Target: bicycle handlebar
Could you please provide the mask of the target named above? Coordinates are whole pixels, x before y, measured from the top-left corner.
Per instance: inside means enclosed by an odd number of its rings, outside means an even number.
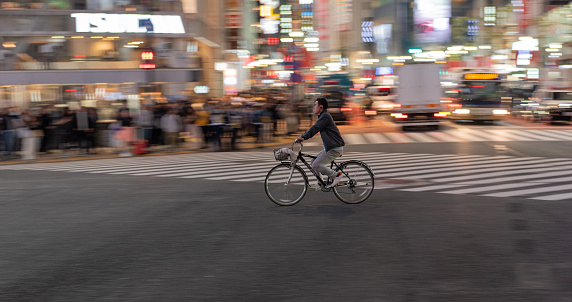
[[[301,151],[303,147],[303,146],[302,142],[299,142],[296,138],[291,147],[292,151],[293,149],[295,144],[299,144],[300,146],[300,150],[298,151]]]

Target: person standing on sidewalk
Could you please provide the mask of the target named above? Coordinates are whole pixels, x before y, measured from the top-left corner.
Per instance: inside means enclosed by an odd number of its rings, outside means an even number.
[[[8,110],[7,108],[3,108],[0,112],[0,150],[3,154],[6,150],[6,146],[4,140],[4,136],[8,126],[8,117],[7,119]]]
[[[313,137],[316,133],[320,132],[324,149],[318,153],[316,158],[312,160],[311,165],[313,170],[334,179],[332,183],[329,187],[335,186],[341,180],[342,172],[336,172],[329,168],[330,163],[343,154],[343,147],[345,143],[338,128],[335,123],[331,115],[327,112],[328,106],[328,101],[324,98],[318,98],[315,102],[313,113],[318,116],[318,119],[314,125],[306,132],[296,139],[297,142],[302,142]]]
[[[161,119],[161,128],[165,137],[166,143],[172,151],[175,151],[178,147],[179,132],[182,130],[182,122],[180,117],[175,109],[171,108],[167,112]]]
[[[203,134],[202,139],[203,137],[202,145],[201,149],[205,149],[208,148],[209,137],[208,132],[208,126],[210,123],[210,112],[211,111],[207,110],[206,105],[196,111],[197,117],[195,120],[195,125],[200,126],[202,130]]]
[[[22,136],[22,160],[33,160],[37,159],[37,155],[40,145],[40,141],[43,135],[43,131],[41,129],[41,122],[38,116],[32,114],[25,117],[26,126],[24,131],[26,134]]]
[[[13,121],[18,117],[14,112],[14,108],[4,108],[2,116],[1,114],[2,122],[1,120],[2,126],[2,143],[3,147],[2,149],[3,153],[6,158],[10,158],[14,157],[14,153],[16,149],[16,142],[17,138],[15,124]]]
[[[74,129],[77,139],[78,148],[82,149],[82,145],[85,149],[85,154],[89,154],[89,145],[90,143],[88,139],[88,133],[93,131],[89,122],[88,113],[86,107],[81,107],[80,111],[75,113],[73,123]]]
[[[41,129],[43,136],[41,141],[39,153],[48,153],[48,149],[51,145],[55,127],[52,125],[53,119],[51,113],[52,109],[51,105],[46,107],[42,108],[40,118]]]
[[[140,127],[141,134],[141,138],[145,140],[150,144],[151,143],[153,128],[155,120],[155,117],[149,105],[145,105],[140,111],[136,118],[137,125]]]
[[[132,120],[129,109],[123,108],[119,110],[119,115],[117,119],[121,128],[115,132],[114,137],[119,142],[120,156],[125,157],[132,156],[131,148],[131,144],[134,140],[134,129],[132,126]]]
[[[59,119],[53,124],[57,126],[57,131],[56,136],[58,149],[60,150],[62,156],[69,156],[65,153],[67,153],[70,147],[70,146],[74,139],[72,135],[73,127],[74,129],[73,122],[73,118],[74,114],[70,109],[65,109],[63,113]]]
[[[89,126],[91,130],[87,132],[87,137],[88,147],[92,147],[92,152],[90,152],[94,154],[97,153],[96,149],[98,145],[97,142],[97,122],[99,118],[97,112],[98,111],[94,108],[88,108],[88,118]],[[89,154],[89,149],[88,152]]]

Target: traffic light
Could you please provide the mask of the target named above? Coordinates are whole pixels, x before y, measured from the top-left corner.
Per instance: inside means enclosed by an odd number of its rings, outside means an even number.
[[[141,63],[138,68],[147,69],[151,69],[156,68],[155,59],[154,61],[155,55],[155,54],[153,50],[144,50],[141,54]]]

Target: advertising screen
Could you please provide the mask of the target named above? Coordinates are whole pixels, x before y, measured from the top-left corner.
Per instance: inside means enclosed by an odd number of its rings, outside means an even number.
[[[445,43],[449,41],[451,37],[450,19],[451,15],[451,0],[415,0],[414,17],[415,42],[419,45],[437,43]]]
[[[392,24],[383,24],[374,26],[373,31],[374,38],[376,45],[376,49],[378,54],[385,54],[389,53],[391,49],[392,29]]]

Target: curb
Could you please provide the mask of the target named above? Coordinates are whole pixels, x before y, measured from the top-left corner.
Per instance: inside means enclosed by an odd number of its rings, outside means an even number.
[[[46,163],[81,161],[104,159],[122,158],[115,154],[108,154],[104,155],[98,155],[76,156],[65,157],[45,159],[39,158],[35,160],[29,161],[18,159],[0,162],[0,166],[5,165],[27,164]],[[264,143],[259,144],[248,142],[242,145],[236,147],[239,149],[237,151],[270,147],[284,144],[292,142],[292,138],[281,138],[274,142]],[[174,155],[186,154],[219,152],[217,151],[195,150],[185,150],[187,151],[169,152],[160,151],[139,155],[135,155],[131,157],[142,157]]]

